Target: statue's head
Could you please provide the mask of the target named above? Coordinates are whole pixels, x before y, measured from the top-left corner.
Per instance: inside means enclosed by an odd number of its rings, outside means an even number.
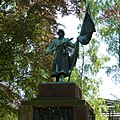
[[[58,36],[62,37],[66,34],[65,33],[63,29],[59,29],[57,33]]]

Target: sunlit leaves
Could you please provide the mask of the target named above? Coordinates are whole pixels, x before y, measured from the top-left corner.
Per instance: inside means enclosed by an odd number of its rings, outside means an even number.
[[[2,86],[2,90],[0,86],[0,93],[2,93],[2,97],[0,100],[0,105],[6,106],[4,107],[0,107],[0,111],[7,111],[2,113],[0,117],[6,117],[3,115],[7,114],[10,115],[10,108],[11,110],[11,115],[12,117],[12,113],[16,113],[18,108],[16,106],[20,106],[20,100],[23,99],[30,99],[35,97],[37,90],[39,82],[44,81],[53,81],[50,77],[51,66],[53,58],[52,56],[45,56],[45,50],[48,45],[51,41],[51,40],[54,36],[54,34],[57,29],[58,24],[56,21],[57,12],[58,12],[63,15],[65,15],[69,13],[68,8],[67,9],[68,5],[64,0],[36,0],[38,1],[32,0],[11,0],[13,1],[7,0],[2,0],[2,2],[0,6],[0,85]],[[7,90],[8,91],[4,92],[3,91],[7,89]],[[15,103],[13,103],[13,100],[15,100]],[[15,105],[15,107],[11,106],[11,105]],[[15,112],[12,111],[13,108]]]

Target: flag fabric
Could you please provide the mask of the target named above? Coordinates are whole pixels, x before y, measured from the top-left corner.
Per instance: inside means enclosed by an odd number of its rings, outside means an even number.
[[[69,65],[70,63],[69,68],[70,72],[69,76],[68,81],[70,81],[70,78],[73,68],[76,64],[79,53],[79,42],[84,45],[86,45],[90,42],[93,32],[95,32],[95,26],[92,19],[90,15],[90,11],[89,6],[88,4],[86,11],[85,18],[84,18],[80,34],[77,38],[77,40],[75,44],[75,49],[73,54],[70,58],[69,56]]]
[[[93,32],[95,32],[95,26],[93,21],[90,15],[90,13],[89,4],[87,7],[85,16],[83,22],[81,29],[80,35],[78,37],[80,43],[84,45],[86,45],[90,42]]]

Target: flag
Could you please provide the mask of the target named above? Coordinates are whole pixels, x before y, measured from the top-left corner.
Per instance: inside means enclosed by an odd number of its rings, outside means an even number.
[[[84,45],[88,44],[91,39],[93,32],[95,32],[95,26],[93,21],[90,15],[90,11],[89,6],[88,4],[86,11],[85,18],[84,16],[83,24],[82,25],[80,34],[77,39],[79,39],[79,42]]]
[[[79,42],[84,45],[88,44],[91,39],[93,32],[95,32],[95,27],[92,19],[90,15],[89,5],[88,4],[86,11],[85,18],[84,18],[80,34],[77,38],[77,40],[75,44],[75,49],[73,55],[69,57],[69,65],[70,63],[69,68],[70,72],[68,80],[69,83],[70,79],[70,78],[73,68],[76,64],[79,53]]]

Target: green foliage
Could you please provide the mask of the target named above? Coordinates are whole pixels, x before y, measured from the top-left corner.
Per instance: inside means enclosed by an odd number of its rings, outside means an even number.
[[[102,82],[101,78],[97,78],[96,76],[100,69],[102,69],[103,66],[105,62],[109,61],[109,57],[104,55],[100,56],[99,56],[98,52],[99,44],[99,42],[95,40],[97,39],[92,39],[90,44],[84,48],[82,45],[80,48],[80,61],[82,60],[81,64],[78,64],[78,70],[76,69],[72,72],[71,81],[74,82],[81,88],[83,96],[83,99],[87,100],[90,105],[91,105],[95,112],[96,118],[96,120],[106,119],[106,116],[103,116],[101,112],[101,109],[105,109],[104,102],[104,100],[100,99],[99,98],[99,88],[102,83]]]
[[[115,104],[115,112],[116,110],[119,114],[120,112],[120,101],[116,101]]]
[[[105,67],[108,68],[106,72],[108,73],[115,74],[113,75],[115,82],[120,82],[118,79],[119,75],[119,70],[117,69],[120,69],[120,46],[119,48],[120,40],[120,21],[119,17],[120,1],[118,0],[108,0],[103,2],[101,11],[102,14],[100,18],[101,19],[103,23],[102,22],[102,27],[100,29],[100,33],[102,36],[103,40],[107,43],[108,47],[108,49],[107,50],[110,55],[115,57],[117,62],[118,63],[116,63],[112,66]],[[115,73],[118,72],[117,74]]]
[[[115,0],[105,0],[107,1],[101,0],[94,1],[92,0],[88,0],[90,1],[86,1],[86,3],[90,2],[91,13],[95,21],[96,29],[98,38],[92,40],[89,46],[89,49],[83,48],[83,51],[81,51],[81,56],[82,62],[80,67],[79,68],[79,74],[80,78],[79,83],[83,91],[84,91],[83,94],[86,100],[87,97],[87,99],[94,109],[96,114],[96,119],[99,120],[107,119],[102,116],[101,115],[100,109],[103,108],[104,108],[102,99],[101,101],[97,99],[99,96],[99,86],[101,82],[100,83],[99,78],[97,82],[96,78],[94,78],[102,67],[103,67],[104,63],[110,60],[110,57],[103,55],[98,55],[98,49],[100,45],[101,39],[102,37],[102,43],[103,41],[108,45],[108,49],[107,50],[110,55],[115,56],[118,60],[119,54],[120,56],[119,48],[120,28],[119,9],[120,2]],[[113,65],[115,66],[108,66],[107,73],[110,74],[114,72],[116,68],[117,69],[120,67],[117,65]],[[90,85],[91,85],[91,87],[87,87]],[[98,81],[98,85],[97,83]],[[92,96],[91,94],[92,92]]]
[[[98,54],[98,49],[100,46],[100,37],[97,38],[93,38],[89,44],[90,45],[83,47],[85,46],[80,46],[80,53],[79,57],[80,61],[78,66],[78,70],[74,70],[72,74],[72,79],[74,83],[75,81],[77,85],[80,86],[81,89],[83,94],[83,99],[87,100],[88,102],[93,108],[95,112],[96,118],[96,120],[105,120],[108,118],[101,113],[101,109],[106,109],[106,107],[104,105],[104,100],[100,99],[99,98],[99,88],[102,83],[102,82],[101,78],[98,78],[96,77],[98,72],[103,68],[104,68],[104,63],[110,60],[110,57],[106,56],[108,55]],[[90,2],[90,8],[91,14],[95,22],[97,32],[96,35],[99,36],[100,36],[98,32],[100,31],[98,26],[97,25],[99,26],[100,22],[101,24],[102,22],[100,18],[100,15],[97,13],[101,12],[100,9],[100,8],[103,9],[102,3],[103,5],[104,1],[100,0],[102,1],[87,1],[86,3]],[[106,30],[106,34],[109,34],[107,32]],[[99,4],[96,3],[98,2]],[[80,17],[81,19],[81,16]],[[79,27],[80,29],[80,26]]]
[[[72,71],[71,82],[74,82],[81,88],[82,92],[83,99],[87,100],[87,102],[91,105],[94,110],[96,120],[105,120],[107,119],[105,115],[103,115],[101,110],[104,109],[106,112],[106,106],[104,106],[105,102],[104,103],[104,99],[99,99],[99,88],[102,83],[102,81],[100,80],[96,80],[91,78],[87,78],[83,76],[81,76],[78,74],[78,70],[76,69],[74,69],[73,73]]]
[[[91,13],[95,21],[96,27],[97,25],[96,29],[100,34],[102,38],[103,41],[107,43],[108,47],[107,51],[108,51],[109,54],[116,57],[118,61],[119,55],[119,43],[120,39],[119,41],[120,31],[120,23],[119,14],[120,4],[119,0],[99,0],[95,1],[91,0],[89,0],[85,3],[90,3]]]
[[[67,9],[69,8],[68,3],[63,0],[55,1],[57,0],[39,0],[35,2],[36,1],[28,0],[22,0],[18,1],[12,0],[13,1],[6,0],[2,0],[0,7],[0,114],[0,119],[6,119],[7,116],[11,116],[10,120],[13,120],[13,117],[17,115],[17,111],[21,100],[34,98],[36,94],[38,85],[39,82],[44,81],[53,81],[50,77],[51,66],[53,57],[52,56],[48,56],[46,57],[44,53],[47,46],[50,42],[53,37],[58,25],[56,18],[58,12],[62,15],[70,14],[69,10]]]

